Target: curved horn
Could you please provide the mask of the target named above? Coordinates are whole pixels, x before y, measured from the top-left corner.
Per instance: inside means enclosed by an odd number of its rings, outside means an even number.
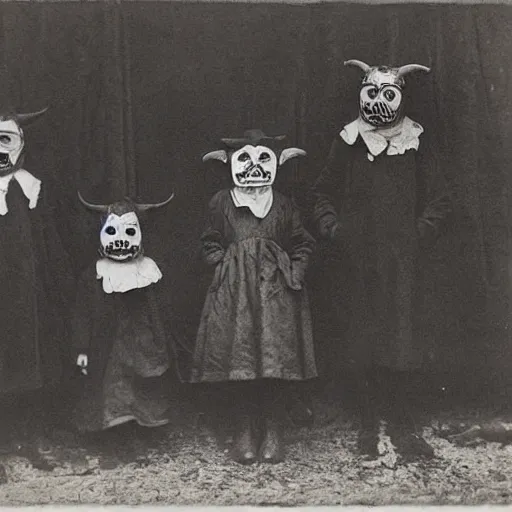
[[[108,205],[98,205],[90,203],[89,203],[84,199],[79,191],[78,192],[78,196],[83,205],[90,209],[91,210],[101,212],[103,213],[108,211]]]
[[[175,194],[174,191],[169,198],[162,202],[153,204],[140,204],[136,203],[137,209],[141,211],[146,211],[152,209],[158,208],[164,206],[170,202],[173,198]]]
[[[405,65],[400,67],[398,70],[398,77],[401,78],[407,74],[408,74],[414,71],[422,71],[427,72],[427,73],[431,71],[431,69],[425,66],[420,65],[416,64],[408,64],[410,65]]]
[[[16,117],[20,125],[26,126],[33,123],[34,122],[42,116],[48,110],[48,106],[42,110],[36,112],[30,113],[16,114]]]
[[[352,59],[352,60],[345,61],[344,64],[345,66],[350,65],[358,67],[364,71],[366,74],[371,68],[371,66],[359,60]]]
[[[228,160],[226,151],[224,150],[216,150],[218,151],[214,151],[210,152],[203,156],[202,160],[205,162],[209,160],[216,160],[214,159],[220,160],[224,163],[227,163]]]
[[[279,160],[279,165],[281,165],[288,160],[295,157],[300,156],[306,156],[306,152],[304,150],[297,148],[292,148],[287,148],[282,151]]]

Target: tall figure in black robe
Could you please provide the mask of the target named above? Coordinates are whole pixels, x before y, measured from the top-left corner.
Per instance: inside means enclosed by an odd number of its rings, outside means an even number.
[[[25,136],[22,129],[41,117],[47,110],[29,114],[18,114],[11,112],[0,112],[0,281],[2,285],[0,315],[1,332],[0,337],[0,423],[4,428],[9,420],[8,412],[3,408],[14,402],[27,410],[30,415],[30,426],[43,427],[50,414],[57,412],[52,406],[62,407],[62,403],[54,399],[58,392],[69,334],[66,320],[66,305],[73,291],[74,280],[68,256],[59,236],[46,182],[40,179],[24,168]]]
[[[433,456],[432,449],[417,432],[407,395],[411,373],[422,364],[423,350],[415,333],[415,312],[422,298],[418,296],[417,280],[419,252],[436,241],[441,223],[450,209],[444,178],[425,142],[422,126],[403,114],[403,76],[413,71],[430,71],[423,66],[413,65],[391,68],[383,66],[371,67],[358,60],[345,63],[361,67],[365,74],[360,93],[360,117],[345,126],[333,142],[330,153],[314,188],[316,199],[314,214],[320,235],[333,241],[343,254],[344,267],[338,270],[344,274],[343,302],[348,308],[348,327],[345,336],[345,358],[359,380],[362,421],[360,444],[361,451],[371,456],[377,456],[377,434],[381,418],[387,419],[393,443],[403,455]]]
[[[163,326],[159,305],[157,288],[162,275],[155,261],[143,254],[141,229],[138,216],[139,212],[167,204],[170,200],[154,205],[138,205],[127,199],[110,205],[93,205],[80,199],[89,208],[103,213],[100,236],[102,257],[86,270],[79,281],[74,309],[72,338],[76,362],[83,374],[81,392],[75,408],[74,421],[77,429],[84,433],[98,432],[133,421],[144,427],[157,427],[167,424],[168,392],[164,376],[171,366],[171,341]]]
[[[230,164],[234,184],[233,188],[220,191],[210,200],[208,225],[202,236],[204,260],[215,268],[214,276],[205,301],[197,336],[191,381],[197,383],[229,382],[233,391],[237,426],[231,457],[239,463],[248,464],[259,460],[274,464],[283,460],[282,414],[286,383],[307,380],[316,376],[310,313],[304,278],[314,241],[303,226],[299,212],[292,200],[271,188],[279,165],[290,158],[306,153],[296,148],[277,149],[283,137],[273,138],[265,136],[260,130],[250,130],[241,139],[222,139],[228,149],[209,153],[204,159],[218,159]]]

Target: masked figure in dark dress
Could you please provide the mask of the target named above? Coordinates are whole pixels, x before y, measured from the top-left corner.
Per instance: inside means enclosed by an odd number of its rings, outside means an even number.
[[[230,166],[234,186],[214,195],[209,204],[210,219],[202,238],[204,260],[215,268],[213,280],[207,295],[197,336],[192,377],[194,383],[211,383],[228,382],[233,393],[237,424],[231,457],[238,462],[247,464],[258,460],[273,463],[282,461],[284,457],[282,434],[283,393],[287,388],[286,383],[302,381],[316,376],[310,313],[304,278],[310,255],[314,248],[314,240],[303,226],[299,212],[292,200],[272,188],[278,167],[291,158],[306,154],[298,148],[282,148],[283,137],[268,137],[259,130],[250,130],[240,139],[223,139],[226,148],[206,155],[203,160],[218,159]]]
[[[86,207],[102,213],[100,236],[100,258],[84,272],[79,282],[73,318],[73,345],[75,352],[75,361],[83,373],[82,388],[76,406],[74,419],[77,429],[82,432],[96,432],[133,421],[144,427],[157,427],[167,424],[168,396],[163,376],[171,367],[171,340],[163,325],[157,292],[162,275],[156,262],[143,254],[142,233],[139,218],[142,212],[167,204],[173,197],[160,204],[137,204],[127,199],[108,205],[96,205],[88,203],[80,197]]]

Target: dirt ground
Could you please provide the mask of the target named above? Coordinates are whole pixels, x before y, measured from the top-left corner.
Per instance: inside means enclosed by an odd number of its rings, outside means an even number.
[[[356,425],[349,415],[328,408],[318,415],[313,427],[287,427],[287,461],[276,465],[257,464],[246,468],[227,459],[228,439],[224,445],[216,429],[201,415],[195,415],[192,423],[185,421],[150,431],[128,426],[102,448],[95,441],[79,439],[67,432],[55,432],[49,441],[38,439],[13,440],[0,451],[0,505],[83,504],[116,505],[159,504],[188,505],[371,505],[422,504],[465,505],[512,504],[512,446],[508,445],[508,425],[501,429],[502,438],[483,440],[477,431],[466,438],[448,440],[446,435],[464,431],[471,426],[508,419],[489,411],[452,411],[424,418],[424,436],[435,448],[436,458],[429,462],[403,463],[387,456],[373,463],[361,459],[356,450]]]

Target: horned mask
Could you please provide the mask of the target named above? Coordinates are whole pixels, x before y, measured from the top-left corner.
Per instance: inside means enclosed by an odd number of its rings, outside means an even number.
[[[292,147],[281,149],[285,136],[270,137],[265,135],[261,130],[250,130],[245,132],[243,138],[228,138],[220,139],[228,148],[208,153],[203,157],[203,161],[214,160],[219,160],[225,163],[230,163],[233,184],[238,187],[245,188],[271,186],[275,180],[278,168],[288,160],[298,156],[305,156],[306,152],[301,149]]]
[[[28,126],[39,118],[45,113],[47,108],[37,112],[24,114],[10,113],[0,113],[0,177],[9,174],[15,171],[22,165],[24,145],[24,136],[22,127]]]
[[[148,210],[158,208],[166,205],[173,199],[174,193],[166,200],[160,203],[152,204],[138,204],[127,198],[121,201],[108,205],[93,204],[88,202],[78,193],[80,201],[90,210],[99,212],[103,214],[101,223],[100,240],[100,253],[105,257],[115,261],[122,262],[130,261],[143,254],[142,245],[142,232],[139,220],[139,214]]]
[[[358,67],[365,72],[360,91],[360,102],[359,107],[361,119],[373,126],[378,127],[392,126],[403,118],[403,91],[405,83],[404,78],[407,74],[416,71],[430,72],[430,68],[416,64],[410,64],[399,67],[377,66],[370,66],[359,60],[348,60],[344,64]]]

